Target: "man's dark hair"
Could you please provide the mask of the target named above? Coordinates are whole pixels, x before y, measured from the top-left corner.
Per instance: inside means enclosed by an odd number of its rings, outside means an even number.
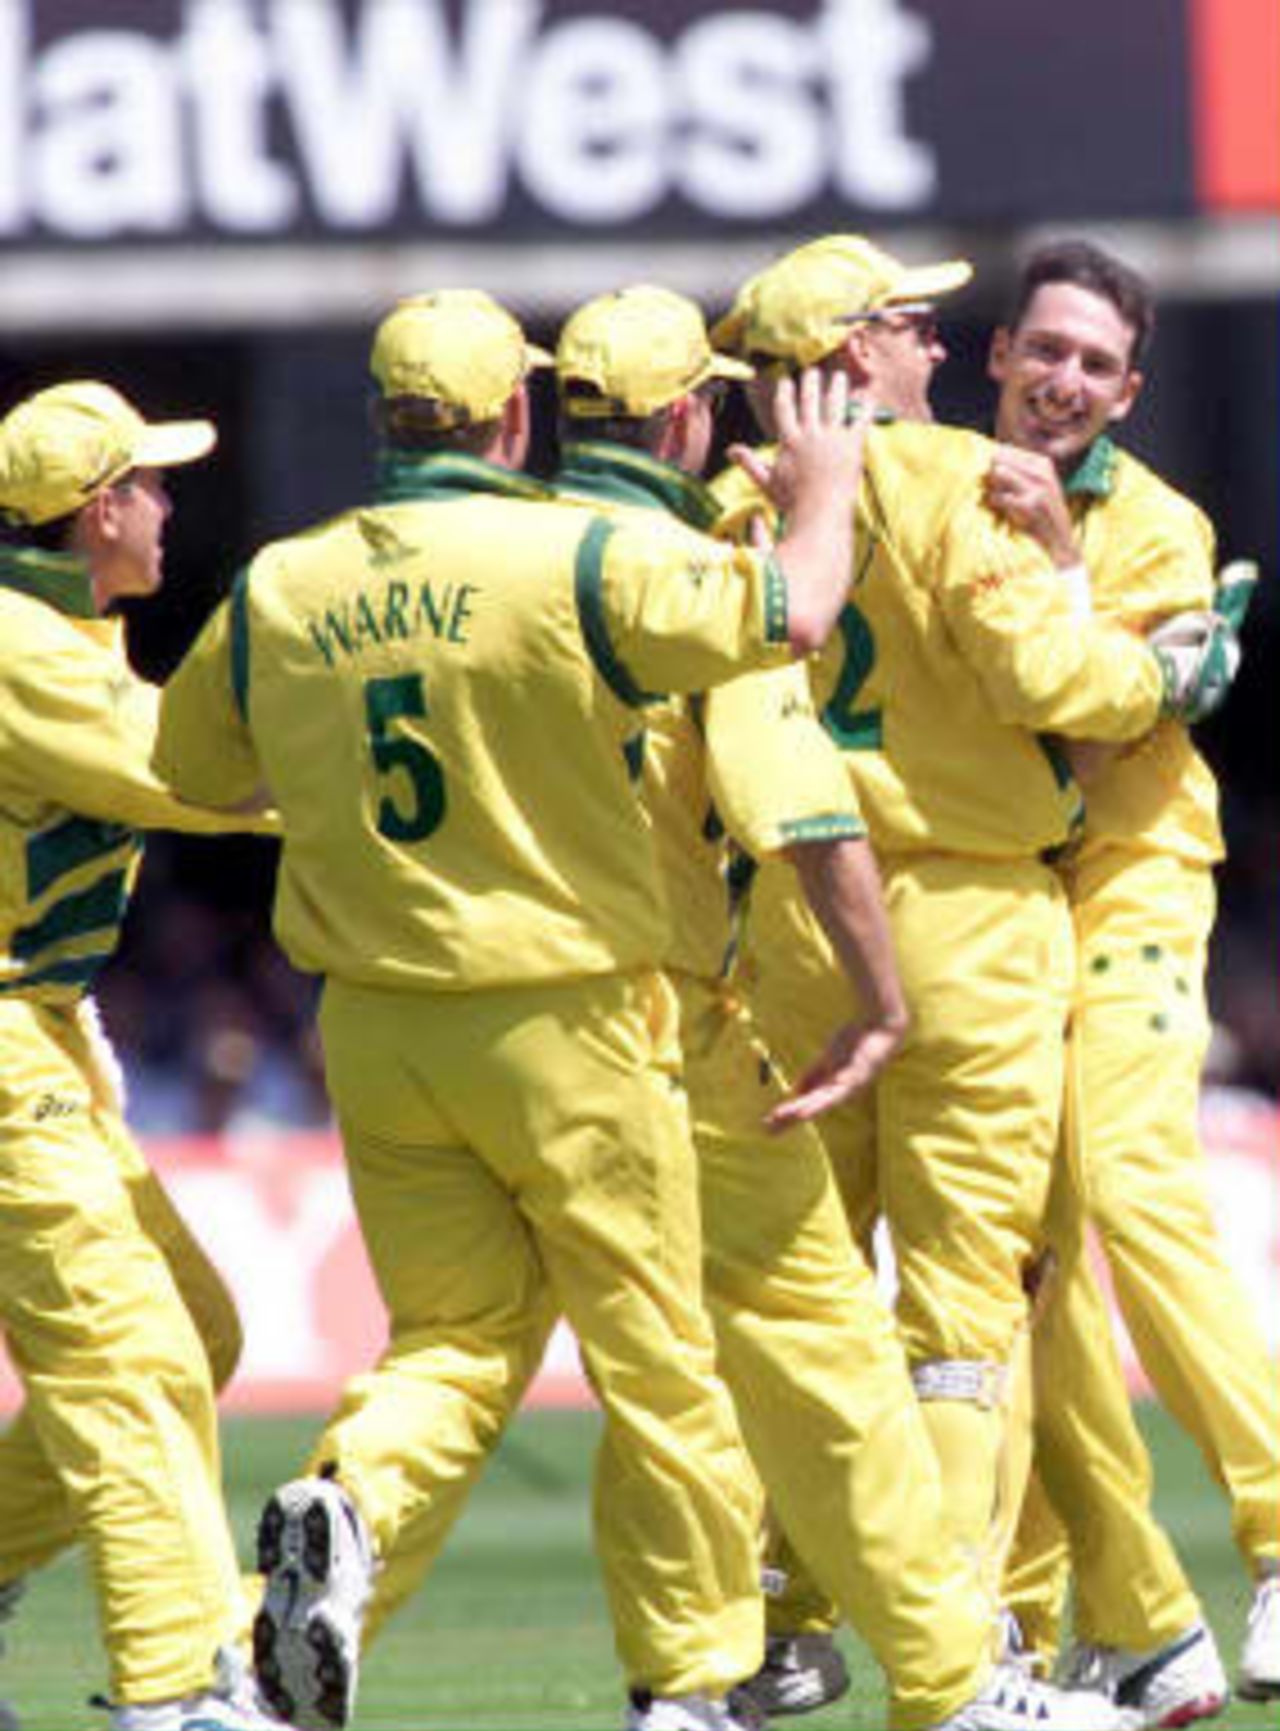
[[[1068,240],[1046,244],[1031,254],[1022,268],[1007,323],[1012,332],[1021,322],[1036,291],[1047,284],[1065,283],[1087,290],[1109,301],[1133,334],[1129,362],[1135,369],[1143,364],[1154,333],[1156,316],[1154,298],[1147,282],[1136,270],[1087,240]]]
[[[29,548],[46,552],[62,552],[66,551],[75,516],[64,516],[39,526],[9,521],[0,516],[0,545],[17,548]]]
[[[371,416],[376,435],[381,442],[396,449],[423,455],[452,452],[473,455],[483,452],[491,443],[500,423],[497,418],[456,427],[441,427],[439,407],[430,398],[375,396],[372,401]]]
[[[557,435],[561,446],[584,441],[603,442],[643,451],[654,449],[661,431],[666,413],[665,408],[645,417],[615,416],[576,416],[560,411],[557,420]]]

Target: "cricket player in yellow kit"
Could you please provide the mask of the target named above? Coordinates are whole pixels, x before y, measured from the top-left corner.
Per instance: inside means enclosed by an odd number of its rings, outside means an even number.
[[[872,1159],[900,1273],[899,1320],[941,1467],[948,1512],[974,1554],[991,1558],[992,1535],[1010,1516],[1003,1484],[1008,1391],[1026,1335],[1025,1267],[1039,1241],[1062,1100],[1064,1040],[1074,977],[1073,941],[1062,889],[1049,861],[1080,817],[1079,789],[1038,737],[1043,730],[1137,738],[1206,671],[1217,636],[1204,621],[1201,660],[1170,669],[1172,683],[1163,689],[1158,656],[1122,633],[1076,618],[1076,586],[1058,576],[1039,547],[1001,525],[982,498],[991,445],[971,434],[898,422],[871,430],[859,506],[859,564],[837,647],[813,663],[815,702],[844,754],[881,865],[913,1026],[907,1045],[866,1102],[862,1156],[844,1133],[836,1161]],[[829,305],[811,335],[829,365],[861,375],[855,346],[841,338],[851,322],[881,315],[923,348],[930,336],[910,272],[863,242],[841,239],[809,250],[802,266],[849,279],[849,313]],[[766,868],[753,912],[763,1014],[771,1032],[781,1018],[768,1008],[769,976],[792,978],[782,1012],[816,1001],[830,964],[805,935],[806,918]],[[718,331],[741,352],[798,364],[794,274],[763,272]],[[866,276],[878,272],[883,305],[867,313]],[[726,487],[728,512],[753,510],[749,494]],[[797,990],[796,954],[819,956]]]
[[[818,724],[802,668],[736,678],[697,699],[647,709],[641,763],[673,920],[665,967],[679,994],[686,1079],[700,1170],[706,1297],[716,1329],[718,1355],[758,1471],[822,1580],[886,1670],[893,1726],[1002,1727],[1114,1723],[1104,1703],[1092,1719],[1083,1703],[995,1669],[993,1607],[957,1546],[946,1543],[938,1474],[894,1326],[849,1235],[822,1144],[805,1124],[772,1143],[764,1122],[787,1123],[836,1093],[833,1066],[844,1066],[846,1085],[871,1081],[898,1046],[904,1021],[875,869],[841,757]],[[689,389],[714,363],[699,310],[672,292],[643,284],[590,301],[567,321],[557,349],[563,459],[557,490],[622,522],[666,513],[696,528],[716,512],[698,478],[711,444],[716,382]],[[790,860],[846,960],[865,1019],[842,1030],[793,1103],[777,1107],[783,1084],[733,983],[722,839],[726,830],[755,857]]]
[[[1099,1232],[1125,1320],[1156,1391],[1193,1436],[1231,1500],[1236,1541],[1255,1581],[1255,1597],[1240,1667],[1240,1693],[1259,1699],[1280,1694],[1280,1382],[1238,1281],[1224,1259],[1210,1209],[1196,1124],[1199,1075],[1209,1032],[1204,986],[1206,952],[1214,915],[1213,866],[1223,855],[1214,779],[1182,726],[1168,720],[1135,746],[1082,764],[1088,800],[1084,836],[1062,864],[1081,956],[1072,1046],[1076,1135],[1071,1141],[1068,1232],[1081,1238],[1086,1220]],[[1002,442],[988,487],[994,506],[1038,536],[1056,562],[1086,564],[1095,614],[1141,634],[1183,609],[1215,603],[1213,534],[1204,514],[1106,436],[1137,398],[1154,311],[1143,279],[1088,242],[1066,242],[1033,255],[1024,270],[1013,318],[992,344],[991,371],[1000,388],[996,433]],[[1092,1378],[1098,1343],[1070,1291],[1038,1344],[1041,1458],[1056,1503],[1068,1520],[1077,1579],[1073,1672],[1132,1698],[1131,1677],[1140,1676],[1151,1723],[1185,1723],[1218,1710],[1228,1691],[1208,1633],[1171,1595],[1144,1596],[1124,1544],[1113,1542],[1086,1552],[1076,1513],[1097,1501],[1095,1483],[1124,1482],[1127,1412],[1100,1406]],[[1038,1607],[1015,1598],[1015,1608],[1034,1624]]]
[[[0,1578],[8,1602],[21,1578],[76,1541],[86,1544],[108,1660],[116,1731],[180,1731],[188,1725],[249,1731],[268,1722],[218,1657],[244,1623],[238,1570],[222,1502],[214,1389],[230,1377],[240,1350],[239,1325],[229,1295],[125,1129],[116,1067],[89,995],[96,974],[114,951],[146,828],[224,831],[247,823],[180,803],[150,769],[158,695],[129,671],[116,602],[154,592],[161,580],[161,531],[171,509],[161,470],[205,455],[216,437],[208,421],[148,424],[108,386],[79,381],[29,397],[0,424],[0,507],[7,525],[0,566],[0,1319],[26,1402],[0,1444]]]
[[[813,648],[833,626],[843,600],[860,435],[843,425],[843,394],[809,381],[792,404],[775,479],[790,527],[771,554],[739,551],[657,522],[638,532],[563,506],[516,473],[528,441],[527,346],[516,323],[486,296],[457,290],[404,302],[381,324],[372,353],[384,450],[378,501],[260,553],[166,690],[158,758],[184,793],[230,804],[262,776],[281,807],[285,837],[275,913],[277,936],[295,963],[326,978],[321,1020],[328,1077],[349,1160],[356,1205],[390,1317],[390,1345],[374,1369],[353,1382],[315,1449],[316,1476],[283,1488],[264,1511],[259,1556],[269,1578],[254,1640],[260,1686],[307,1725],[343,1724],[351,1711],[362,1606],[377,1558],[401,1597],[421,1576],[535,1366],[553,1310],[570,1319],[607,1418],[594,1498],[598,1544],[636,1731],[734,1731],[725,1691],[759,1664],[763,1626],[754,1546],[757,1500],[700,1301],[697,1177],[680,1074],[675,997],[658,971],[667,938],[652,838],[628,765],[643,693],[698,688]]]
[[[810,360],[842,350],[870,400],[904,419],[931,422],[930,382],[946,353],[933,319],[931,298],[962,285],[968,268],[956,263],[910,271],[855,236],[834,236],[803,246],[764,273],[771,290],[770,348],[756,357],[766,369],[784,354]],[[1198,1604],[1168,1539],[1151,1512],[1149,1462],[1128,1410],[1126,1388],[1096,1286],[1078,1266],[1078,1242],[1060,1229],[1067,1199],[1061,1165],[1049,1196],[1049,1225],[1057,1258],[1077,1268],[1069,1292],[1042,1329],[1094,1319],[1088,1406],[1111,1415],[1112,1457],[1077,1508],[1078,1596],[1107,1588],[1118,1570],[1130,1587],[1125,1618],[1115,1631],[1128,1644],[1150,1645],[1171,1628],[1184,1631],[1198,1619]],[[826,1678],[838,1656],[828,1634],[836,1609],[812,1584],[799,1557],[774,1544],[786,1588],[770,1601],[770,1639],[766,1667],[751,1689],[770,1711],[785,1711],[788,1695],[803,1684],[815,1705],[827,1695]],[[763,1006],[772,1039],[788,1061],[802,1054],[816,1005],[821,1013],[830,989],[830,960],[818,947],[807,951],[802,938],[786,966],[772,969]],[[836,1161],[849,1220],[865,1246],[879,1210],[876,1168],[862,1104],[829,1113],[822,1131]],[[1038,1563],[1020,1571],[1036,1579],[1020,1596],[1019,1610],[1051,1596],[1054,1555],[1041,1549]],[[1015,1516],[1021,1472],[1016,1448],[1010,1455],[1004,1517],[992,1543],[1000,1548]],[[1015,1439],[1030,1423],[1018,1411],[1030,1397],[1029,1374],[1018,1379],[1026,1394],[1014,1392],[1011,1418]],[[1077,553],[1060,561],[1066,582],[1077,595],[1086,578]],[[1199,1654],[1179,1659],[1179,1674],[1217,1660],[1204,1640]],[[1054,1519],[1037,1482],[1025,1517]],[[739,301],[749,307],[758,289],[749,283]],[[1030,1633],[1042,1638],[1045,1616]],[[1128,1446],[1119,1448],[1122,1418]],[[1167,1675],[1152,1693],[1167,1691]]]

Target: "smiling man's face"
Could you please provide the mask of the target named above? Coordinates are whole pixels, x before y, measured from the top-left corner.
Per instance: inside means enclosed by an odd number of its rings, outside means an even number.
[[[1069,472],[1097,437],[1128,414],[1143,380],[1131,362],[1135,332],[1107,297],[1069,282],[1043,283],[1033,294],[1015,328],[996,331],[987,369],[1000,388],[995,431],[999,440],[1049,456],[1061,472]]]

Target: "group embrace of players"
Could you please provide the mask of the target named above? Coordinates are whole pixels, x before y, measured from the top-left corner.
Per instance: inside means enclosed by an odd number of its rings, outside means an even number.
[[[0,1444],[0,1617],[14,1610],[24,1577],[73,1541],[88,1547],[109,1658],[113,1731],[244,1731],[350,1723],[362,1648],[425,1576],[563,1316],[604,1413],[594,1495],[595,1536],[635,1731],[741,1731],[836,1700],[848,1683],[833,1629],[848,1620],[884,1669],[893,1731],[1060,1731],[1185,1725],[1220,1712],[1231,1692],[1211,1631],[1150,1502],[1150,1471],[1086,1248],[1095,1233],[1147,1373],[1225,1486],[1254,1594],[1236,1687],[1259,1700],[1280,1694],[1280,1385],[1213,1231],[1195,1125],[1219,829],[1214,781],[1187,731],[1227,695],[1254,571],[1217,563],[1204,515],[1112,440],[1139,392],[1154,312],[1143,280],[1086,241],[1035,253],[991,350],[995,440],[931,421],[937,303],[970,279],[963,261],[910,268],[857,235],[807,243],[752,277],[711,333],[690,301],[648,284],[597,297],[566,320],[553,358],[482,291],[429,292],[392,308],[373,340],[376,498],[254,556],[161,694],[128,673],[115,605],[159,586],[167,470],[212,448],[208,422],[148,423],[107,386],[80,380],[27,398],[0,425],[0,1315],[27,1402]],[[221,1502],[215,1395],[235,1369],[239,1326],[222,1284],[127,1134],[115,1068],[89,993],[115,942],[146,827],[279,832],[275,935],[294,964],[324,979],[320,1032],[358,1218],[390,1319],[387,1351],[347,1388],[302,1471],[262,1511],[256,1576],[242,1581]],[[531,369],[555,366],[561,467],[549,483],[528,475]],[[762,435],[708,485],[718,403],[740,385]],[[896,1309],[880,1301],[871,1259],[892,1246]],[[1070,1577],[1073,1643],[1057,1654]]]

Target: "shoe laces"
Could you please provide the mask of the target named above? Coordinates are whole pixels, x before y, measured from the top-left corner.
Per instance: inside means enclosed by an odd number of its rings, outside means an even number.
[[[1069,1652],[1063,1664],[1059,1686],[1066,1690],[1088,1690],[1105,1694],[1109,1693],[1114,1685],[1112,1673],[1112,1649],[1093,1643],[1077,1643]]]
[[[1251,1630],[1272,1616],[1280,1616],[1280,1574],[1267,1576],[1258,1583],[1248,1615],[1248,1626]]]

